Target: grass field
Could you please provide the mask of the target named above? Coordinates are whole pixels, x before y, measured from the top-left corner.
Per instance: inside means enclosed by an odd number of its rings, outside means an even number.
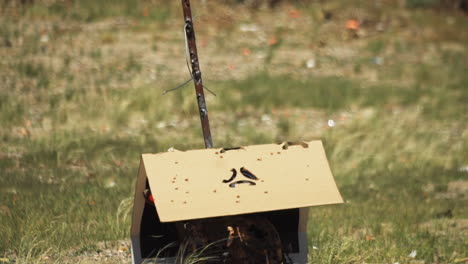
[[[352,0],[287,4],[272,9],[250,10],[247,5],[230,6],[201,1],[193,2],[201,64],[205,84],[218,95],[207,95],[215,147],[223,147],[321,138],[345,204],[312,208],[308,230],[311,263],[468,263],[468,56],[468,16],[454,11],[416,8],[401,1],[364,1]],[[121,0],[108,4],[103,1],[46,1],[25,7],[3,4],[0,21],[0,263],[130,263],[128,248],[131,206],[140,153],[167,151],[171,146],[182,150],[204,148],[192,84],[163,96],[164,91],[186,81],[189,76],[185,65],[182,14],[177,2]],[[349,32],[344,26],[350,18],[361,22],[358,32]]]

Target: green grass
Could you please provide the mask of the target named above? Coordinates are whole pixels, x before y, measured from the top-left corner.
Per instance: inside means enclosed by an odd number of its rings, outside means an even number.
[[[276,108],[286,108],[290,107],[307,108],[316,108],[325,110],[331,112],[346,109],[353,106],[364,107],[382,105],[393,102],[399,104],[410,104],[415,102],[425,94],[417,88],[404,89],[406,88],[382,85],[366,87],[362,87],[361,83],[340,77],[332,76],[328,77],[316,76],[309,76],[304,80],[298,80],[286,75],[282,76],[271,76],[262,72],[240,81],[230,81],[216,85],[220,91],[221,103],[222,107],[228,109],[235,109],[253,105],[258,108],[269,110]],[[241,94],[240,98],[236,98],[232,93],[237,93]]]
[[[113,1],[112,5],[108,5],[103,3],[90,0],[86,0],[77,2],[75,1],[66,0],[64,1],[52,1],[48,3],[34,3],[29,5],[21,6],[18,11],[24,16],[46,18],[58,18],[76,21],[91,22],[106,18],[110,18],[118,16],[125,16],[137,19],[141,21],[153,21],[164,22],[169,18],[170,10],[174,5],[168,5],[162,1],[152,1],[144,2],[133,0],[121,0]],[[8,8],[8,3],[3,6]]]
[[[422,9],[401,9],[394,6],[368,6],[360,0],[357,9],[348,9],[350,3],[331,1],[322,7],[333,12],[332,21],[322,22],[315,12],[303,12],[302,22],[293,24],[294,30],[284,30],[290,7],[310,10],[319,4],[285,5],[273,10],[248,11],[242,4],[232,7],[239,17],[233,16],[228,38],[218,33],[224,29],[223,21],[200,16],[199,47],[206,85],[217,93],[217,97],[207,94],[214,144],[219,147],[313,139],[319,137],[324,141],[328,158],[346,204],[312,208],[308,233],[311,263],[409,263],[408,253],[417,250],[417,259],[430,263],[451,263],[466,257],[466,194],[452,186],[458,181],[465,186],[468,155],[467,100],[467,34],[453,29],[468,23],[465,16],[454,14],[448,24],[446,15]],[[47,263],[92,263],[85,256],[102,250],[99,242],[128,239],[134,183],[141,153],[166,151],[170,146],[183,150],[203,147],[192,84],[163,96],[163,91],[181,84],[186,79],[180,10],[176,4],[122,0],[109,5],[94,1],[54,2],[26,7],[2,10],[0,41],[9,40],[12,45],[0,44],[0,151],[0,255],[18,263],[42,263],[44,256],[50,257]],[[368,27],[369,36],[358,39],[344,39],[340,26],[348,17],[356,14],[378,20],[395,17],[383,33],[375,33]],[[274,17],[278,19],[278,26],[261,33],[268,37],[280,33],[281,45],[270,47],[253,37],[248,39],[237,28],[238,24],[248,22],[262,26]],[[315,69],[304,68],[305,56],[281,55],[288,50],[315,56],[318,62]],[[326,30],[327,35],[325,47],[318,47],[317,43]],[[378,66],[371,61],[374,56],[384,57],[384,63]],[[250,44],[251,56],[247,57],[238,52]],[[210,3],[206,8],[225,10],[225,6]],[[335,120],[337,126],[327,127],[329,118]],[[142,16],[144,7],[148,7],[148,16]],[[440,214],[448,210],[452,213],[451,217]],[[309,39],[311,30],[319,35]],[[40,40],[47,33],[48,41]]]

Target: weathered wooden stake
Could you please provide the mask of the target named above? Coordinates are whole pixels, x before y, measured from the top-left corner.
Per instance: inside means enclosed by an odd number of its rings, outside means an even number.
[[[213,148],[213,145],[210,128],[207,108],[205,100],[202,78],[197,51],[194,26],[193,23],[191,11],[190,0],[182,0],[184,19],[185,26],[184,27],[186,38],[186,43],[188,51],[188,57],[190,61],[191,69],[191,74],[195,85],[196,95],[199,111],[201,123],[205,146],[207,148]]]

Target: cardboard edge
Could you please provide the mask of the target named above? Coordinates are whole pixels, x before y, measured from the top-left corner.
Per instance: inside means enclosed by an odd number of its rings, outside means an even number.
[[[340,200],[340,202],[335,202],[329,204],[343,204],[344,202],[343,198],[339,190],[338,186],[336,182],[336,179],[331,168],[330,163],[328,159],[327,153],[326,153],[324,145],[322,140],[312,140],[314,141],[309,141],[306,143],[310,143],[315,141],[319,141],[321,146],[321,149],[325,158],[326,163],[332,177],[334,185],[338,193]]]
[[[203,219],[207,218],[220,217],[229,216],[233,216],[245,214],[262,213],[272,212],[282,210],[292,209],[297,208],[301,209],[302,208],[308,208],[321,206],[332,205],[341,204],[344,202],[342,201],[335,201],[331,202],[317,205],[313,205],[305,206],[304,205],[292,207],[279,208],[275,209],[265,210],[258,210],[250,212],[240,213],[236,213],[220,215],[210,216],[205,217],[189,218],[188,219],[182,218],[175,218],[167,217],[165,218],[160,216],[160,222],[163,223],[167,223],[183,221],[187,221]]]
[[[135,186],[134,204],[132,216],[131,232],[132,256],[132,263],[139,264],[143,262],[143,259],[141,255],[140,235],[141,225],[141,220],[143,216],[143,213],[145,202],[143,195],[142,195],[145,188],[146,182],[146,171],[144,165],[143,157],[141,157],[139,169]]]

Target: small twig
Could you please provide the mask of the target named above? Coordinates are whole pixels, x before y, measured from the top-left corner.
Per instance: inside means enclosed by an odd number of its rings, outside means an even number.
[[[193,77],[189,79],[183,83],[174,88],[166,90],[163,93],[163,95],[168,94],[166,93],[171,92],[183,87],[184,86],[189,83],[189,82],[193,80]]]
[[[203,84],[203,88],[213,95],[216,96],[217,96],[216,93],[215,93],[209,89],[209,88],[204,85]]]
[[[186,85],[191,81],[193,80],[193,77],[189,79],[183,83],[174,88],[169,89],[164,91],[163,94],[164,95],[168,93],[169,92],[171,92],[181,88]],[[203,88],[205,89],[214,96],[217,96],[216,93],[215,93],[209,89],[209,88],[204,85]]]

